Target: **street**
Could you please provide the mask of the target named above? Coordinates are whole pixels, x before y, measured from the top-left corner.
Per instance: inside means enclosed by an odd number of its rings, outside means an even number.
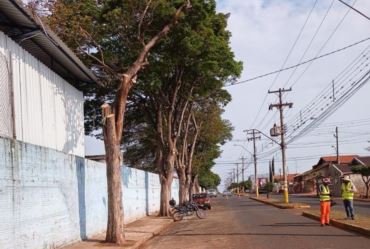
[[[271,248],[276,249],[287,249],[291,248],[300,249],[328,249],[333,248],[338,249],[342,248],[345,249],[352,248],[356,249],[369,248],[370,240],[364,237],[333,227],[320,227],[318,222],[301,216],[302,210],[283,210],[257,202],[250,200],[246,197],[233,197],[226,199],[220,197],[212,200],[212,210],[208,212],[208,217],[202,220],[192,217],[180,222],[173,223],[163,232],[145,244],[142,248],[160,249],[167,248],[181,248],[185,249],[206,248],[240,248],[263,249]]]

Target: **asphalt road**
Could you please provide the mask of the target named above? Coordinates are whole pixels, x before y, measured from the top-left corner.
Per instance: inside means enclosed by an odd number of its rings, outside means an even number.
[[[181,249],[226,249],[230,248],[241,249],[314,249],[370,249],[370,239],[330,226],[320,227],[318,222],[301,216],[301,210],[284,210],[250,200],[245,197],[233,197],[226,199],[221,198],[213,199],[213,209],[207,213],[208,217],[204,220],[200,220],[194,217],[178,222],[173,223],[163,232],[145,244],[142,248],[161,249]]]

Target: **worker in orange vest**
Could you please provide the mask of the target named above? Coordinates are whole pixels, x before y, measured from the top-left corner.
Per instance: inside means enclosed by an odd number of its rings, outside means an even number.
[[[323,178],[322,180],[322,184],[319,185],[320,205],[321,217],[320,222],[321,220],[321,226],[329,225],[330,217],[330,209],[331,201],[329,183],[330,185],[330,178]]]

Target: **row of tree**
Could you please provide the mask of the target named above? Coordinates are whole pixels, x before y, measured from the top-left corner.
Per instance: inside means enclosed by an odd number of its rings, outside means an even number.
[[[178,175],[180,186],[179,194],[180,202],[188,200],[197,184],[207,187],[216,187],[220,181],[219,177],[210,171],[220,153],[220,145],[230,138],[232,128],[229,122],[221,117],[224,107],[232,98],[223,87],[225,83],[235,80],[241,74],[242,64],[235,60],[229,45],[230,33],[226,30],[228,15],[216,12],[216,0],[33,0],[29,6],[36,13],[41,14],[43,19],[61,39],[71,47],[86,65],[90,67],[99,79],[99,85],[86,84],[82,87],[86,97],[85,112],[85,129],[88,134],[93,134],[104,139],[107,165],[108,199],[108,220],[106,241],[120,244],[124,243],[121,171],[120,167],[122,160],[131,166],[156,172],[160,175],[161,191],[160,215],[165,216],[169,214],[169,201],[174,172]]]

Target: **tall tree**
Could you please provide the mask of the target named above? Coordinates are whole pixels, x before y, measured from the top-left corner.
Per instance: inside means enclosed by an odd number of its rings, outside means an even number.
[[[156,138],[154,146],[155,150],[149,150],[150,156],[144,158],[153,158],[156,171],[160,174],[161,186],[161,202],[160,215],[168,215],[168,203],[173,174],[177,163],[178,168],[184,170],[184,166],[179,166],[184,160],[178,162],[180,149],[185,149],[184,138],[188,139],[194,136],[185,136],[187,122],[191,112],[190,107],[201,106],[200,102],[205,100],[222,102],[227,94],[220,90],[226,81],[235,79],[240,73],[242,64],[234,60],[234,56],[229,46],[230,33],[226,31],[227,15],[216,13],[215,1],[193,0],[192,5],[192,15],[185,16],[181,26],[177,26],[170,37],[153,50],[150,56],[157,61],[155,65],[146,69],[143,77],[139,80],[134,92],[135,103],[139,103],[144,111],[145,120],[133,120],[134,125],[130,125],[131,128],[140,127],[146,130],[151,128],[151,138]],[[139,146],[135,142],[131,142],[126,149],[133,155],[137,155],[135,148],[145,147]],[[186,173],[179,175],[180,181],[186,185]],[[137,111],[134,106],[130,111],[133,113],[132,117],[136,116]],[[147,140],[141,138],[140,141],[149,144]],[[190,161],[186,161],[187,167]],[[141,133],[144,137],[146,133]],[[193,129],[192,124],[189,128]]]
[[[108,217],[106,241],[120,244],[124,244],[122,195],[121,182],[121,143],[126,106],[129,93],[139,76],[139,72],[152,61],[148,57],[150,52],[176,25],[183,16],[184,10],[191,8],[189,0],[181,1],[150,0],[144,1],[129,0],[125,1],[121,0],[57,0],[52,6],[49,23],[53,29],[69,46],[73,47],[83,60],[99,77],[104,88],[97,89],[93,86],[86,86],[87,100],[92,104],[92,108],[87,108],[87,131],[90,132],[97,128],[89,126],[89,122],[95,124],[97,116],[103,118],[103,134],[106,153],[108,192]],[[102,104],[102,113],[98,115],[96,110],[97,104]],[[89,115],[92,110],[94,115]]]
[[[366,198],[369,198],[370,179],[370,168],[369,166],[357,165],[353,165],[351,169],[353,173],[358,174],[360,174],[365,185],[366,189],[366,195],[365,193]]]

